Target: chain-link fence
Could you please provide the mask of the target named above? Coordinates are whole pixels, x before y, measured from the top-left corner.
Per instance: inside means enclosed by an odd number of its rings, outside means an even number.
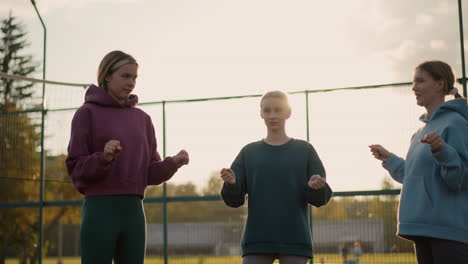
[[[151,187],[147,190],[145,202],[147,223],[147,263],[240,263],[240,241],[246,212],[245,208],[233,209],[225,206],[218,195],[221,183],[217,175],[219,169],[230,164],[242,146],[263,136],[264,126],[258,114],[260,94],[220,98],[209,98],[141,103],[140,107],[152,117],[156,130],[160,154],[171,155],[181,148],[189,149],[192,164],[181,169],[167,185]],[[38,247],[42,250],[42,263],[80,263],[79,232],[82,197],[72,186],[65,167],[71,120],[75,111],[82,103],[85,90],[81,88],[65,88],[59,85],[47,85],[46,110],[37,110],[34,103],[13,108],[0,114],[0,160],[1,172],[0,199],[0,257],[5,264],[38,259]],[[412,132],[417,128],[418,109],[412,102],[413,98],[408,83],[399,84],[289,93],[293,114],[287,126],[290,137],[308,140],[314,145],[326,167],[330,185],[366,191],[371,186],[380,186],[386,176],[379,163],[372,159],[367,149],[368,144],[384,140],[398,152],[404,152]],[[359,243],[364,253],[360,258],[360,263],[415,263],[410,244],[395,236],[398,190],[336,192],[329,205],[312,211],[312,225],[316,263],[339,263],[355,261],[353,253],[354,244]],[[353,187],[345,182],[362,182]],[[366,186],[365,181],[375,182]],[[287,217],[278,212],[278,217]]]

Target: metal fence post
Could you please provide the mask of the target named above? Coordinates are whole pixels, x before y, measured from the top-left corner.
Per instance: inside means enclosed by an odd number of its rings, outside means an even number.
[[[41,116],[41,134],[40,141],[41,139],[40,148],[41,151],[40,156],[40,194],[39,201],[40,199],[38,226],[38,248],[37,246],[38,254],[38,263],[42,264],[42,258],[43,236],[43,219],[44,209],[43,205],[44,201],[44,164],[45,160],[44,139],[44,127],[46,110],[45,107],[45,83],[43,83],[42,88]],[[46,79],[46,48],[47,32],[46,27],[40,14],[36,6],[35,0],[30,0],[37,14],[43,28],[43,72],[42,77],[45,82]]]
[[[462,77],[463,93],[465,97],[468,96],[467,92],[466,81],[467,81],[466,76],[465,62],[464,47],[464,42],[463,23],[462,8],[462,4],[461,0],[458,0],[459,21],[460,37],[461,54],[462,72]]]
[[[164,182],[163,187],[163,239],[163,250],[164,264],[168,264],[168,237],[167,216],[167,186],[166,182]],[[165,159],[166,155],[166,115],[165,111],[166,103],[165,101],[162,102],[163,122],[163,156]]]
[[[306,107],[306,124],[307,140],[309,143],[310,138],[309,119],[309,91],[307,90],[305,91]],[[312,214],[312,206],[310,205],[308,205],[309,209],[309,223],[311,232],[311,236],[313,237],[312,220],[313,215]],[[313,258],[311,258],[309,262],[311,264],[313,264]]]

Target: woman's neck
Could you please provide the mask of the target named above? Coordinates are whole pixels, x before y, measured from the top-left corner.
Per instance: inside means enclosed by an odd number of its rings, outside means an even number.
[[[432,116],[433,112],[437,107],[445,102],[443,97],[439,100],[436,100],[425,106],[426,110],[426,114],[427,118],[430,118]]]
[[[281,145],[289,141],[291,139],[285,134],[287,133],[283,130],[284,131],[268,131],[267,134],[266,138],[263,140],[267,143],[273,145]]]
[[[125,99],[120,99],[115,97],[111,95],[121,106],[124,106],[126,101]]]
[[[124,99],[120,99],[107,89],[106,88],[106,92],[116,101],[122,106],[125,104],[126,100]]]

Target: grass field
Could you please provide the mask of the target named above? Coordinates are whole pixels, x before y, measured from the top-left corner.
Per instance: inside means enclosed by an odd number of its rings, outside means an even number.
[[[417,264],[414,254],[410,253],[394,253],[392,254],[366,254],[361,257],[359,264]],[[242,259],[238,256],[186,256],[182,257],[169,257],[169,264],[242,264]],[[316,254],[314,257],[314,264],[342,264],[343,262],[341,255],[336,254]],[[145,261],[145,264],[163,264],[164,262],[163,257],[154,257],[148,256]],[[66,257],[62,259],[62,264],[79,264],[80,262],[79,257]],[[57,258],[43,258],[43,264],[58,264]],[[17,264],[20,262],[16,259],[7,259],[6,264]],[[274,262],[278,264],[278,261]]]

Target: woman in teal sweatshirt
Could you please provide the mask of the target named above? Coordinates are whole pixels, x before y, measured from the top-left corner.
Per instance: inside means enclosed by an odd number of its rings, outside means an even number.
[[[459,95],[457,89],[453,87],[455,78],[449,65],[440,61],[429,61],[421,64],[415,70],[413,89],[418,105],[426,108],[426,113],[419,118],[425,124],[414,134],[405,160],[391,153],[379,145],[370,145],[372,155],[383,162],[383,167],[388,170],[393,179],[403,184],[399,208],[398,236],[414,241],[417,259],[419,264],[468,264],[468,112],[467,101]],[[449,94],[455,95],[456,99],[445,102],[445,97]]]
[[[318,207],[327,204],[333,194],[325,179],[325,171],[321,161],[312,145],[305,141],[289,138],[285,131],[285,123],[292,113],[286,95],[278,90],[265,94],[261,101],[261,115],[267,127],[267,135],[265,139],[246,145],[241,151],[230,168],[221,169],[221,177],[224,183],[221,193],[223,199],[229,207],[238,207],[243,205],[248,194],[248,214],[242,240],[242,246],[243,264],[271,264],[277,257],[282,264],[303,264],[313,256],[311,234],[308,221],[308,203]]]

